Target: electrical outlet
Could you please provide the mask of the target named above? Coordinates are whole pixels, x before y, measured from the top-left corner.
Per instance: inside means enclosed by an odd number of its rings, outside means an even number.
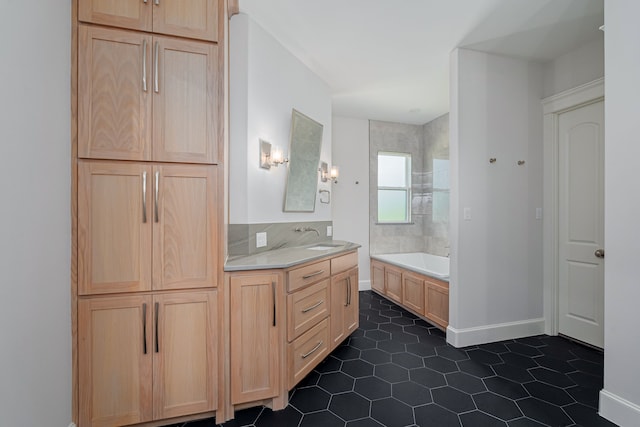
[[[470,221],[471,219],[471,208],[467,207],[466,206],[463,210],[463,219],[466,221]]]
[[[256,247],[258,248],[267,246],[267,233],[265,232],[259,232],[257,233],[256,234]]]
[[[538,220],[542,219],[542,208],[536,208],[535,212],[535,216],[536,220]]]
[[[333,236],[332,235],[332,226],[327,226],[326,229],[326,235],[329,237]]]

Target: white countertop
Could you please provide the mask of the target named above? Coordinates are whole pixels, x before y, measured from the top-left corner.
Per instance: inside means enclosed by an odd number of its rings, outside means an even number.
[[[333,240],[331,241],[321,242],[308,245],[271,250],[251,255],[234,257],[227,260],[224,267],[224,271],[236,271],[289,268],[293,266],[329,256],[337,255],[344,252],[348,252],[361,247],[359,244],[343,241]]]

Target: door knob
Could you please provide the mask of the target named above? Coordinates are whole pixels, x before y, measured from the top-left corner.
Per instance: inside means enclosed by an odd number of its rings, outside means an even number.
[[[594,254],[597,258],[603,258],[605,257],[605,253],[604,249],[599,249],[595,251]]]

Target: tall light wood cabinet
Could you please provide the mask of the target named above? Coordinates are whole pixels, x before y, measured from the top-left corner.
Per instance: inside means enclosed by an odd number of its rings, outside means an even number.
[[[229,277],[230,299],[230,326],[231,344],[230,348],[231,390],[231,401],[233,405],[277,397],[281,392],[281,344],[285,329],[283,312],[285,304],[282,278],[279,274],[271,273],[257,274],[234,274]]]
[[[214,416],[224,420],[224,395],[221,384],[223,335],[220,331],[224,302],[221,240],[224,115],[224,24],[226,0],[74,0],[72,99],[72,149],[76,163],[71,186],[76,197],[72,212],[74,246],[72,269],[74,353],[74,420],[79,427],[170,424],[174,421]]]

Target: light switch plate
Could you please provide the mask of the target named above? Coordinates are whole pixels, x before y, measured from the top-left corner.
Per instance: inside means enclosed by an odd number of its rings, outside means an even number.
[[[256,234],[256,247],[258,248],[267,246],[267,233],[265,232],[259,232],[257,233]]]
[[[326,229],[326,235],[327,237],[331,237],[332,235],[332,226],[327,226]]]
[[[535,214],[535,218],[538,220],[542,219],[542,208],[536,208]]]
[[[466,206],[463,210],[463,217],[465,221],[470,221],[471,219],[471,208],[467,207]]]

